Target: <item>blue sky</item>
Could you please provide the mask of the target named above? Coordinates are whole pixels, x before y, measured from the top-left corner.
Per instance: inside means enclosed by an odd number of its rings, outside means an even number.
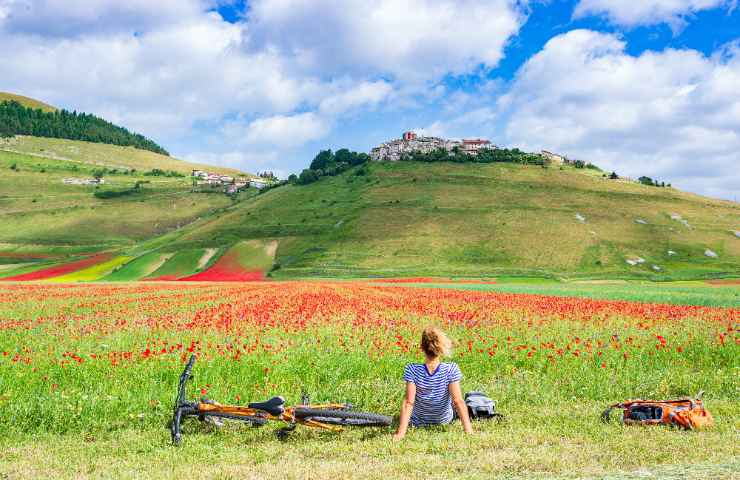
[[[407,130],[449,137],[486,137],[503,146],[553,150],[633,177],[648,175],[701,194],[736,200],[740,185],[740,12],[736,0],[540,0],[253,0],[161,0],[155,4],[146,0],[0,0],[0,61],[4,66],[0,90],[22,93],[67,108],[93,112],[150,136],[181,158],[235,166],[248,171],[272,170],[284,175],[300,171],[319,149],[347,147],[364,151]]]

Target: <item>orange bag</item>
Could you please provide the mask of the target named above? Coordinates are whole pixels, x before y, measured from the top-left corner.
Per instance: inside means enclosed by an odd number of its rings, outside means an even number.
[[[622,422],[627,425],[673,425],[690,430],[711,427],[714,423],[711,414],[704,408],[701,398],[702,392],[700,392],[695,399],[685,399],[661,401],[643,400],[631,400],[611,405],[602,413],[602,420],[606,422],[610,420],[610,411],[616,408],[623,409]]]

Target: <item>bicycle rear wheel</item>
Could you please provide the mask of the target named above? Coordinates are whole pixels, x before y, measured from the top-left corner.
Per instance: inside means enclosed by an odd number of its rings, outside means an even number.
[[[390,426],[393,418],[386,416],[372,413],[341,410],[304,408],[300,407],[294,410],[295,417],[302,420],[311,420],[327,424],[346,426]]]

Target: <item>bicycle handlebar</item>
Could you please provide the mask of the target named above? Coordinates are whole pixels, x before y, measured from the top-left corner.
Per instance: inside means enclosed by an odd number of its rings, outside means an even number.
[[[181,404],[185,401],[185,391],[187,382],[191,375],[193,366],[197,358],[196,354],[192,354],[186,366],[181,375],[179,380],[178,391],[176,401],[176,407]]]

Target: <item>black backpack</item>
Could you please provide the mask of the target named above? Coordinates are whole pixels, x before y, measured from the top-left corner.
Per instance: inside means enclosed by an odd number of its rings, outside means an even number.
[[[471,419],[503,419],[503,415],[495,412],[495,402],[484,393],[475,391],[473,392],[466,393],[464,398]]]

